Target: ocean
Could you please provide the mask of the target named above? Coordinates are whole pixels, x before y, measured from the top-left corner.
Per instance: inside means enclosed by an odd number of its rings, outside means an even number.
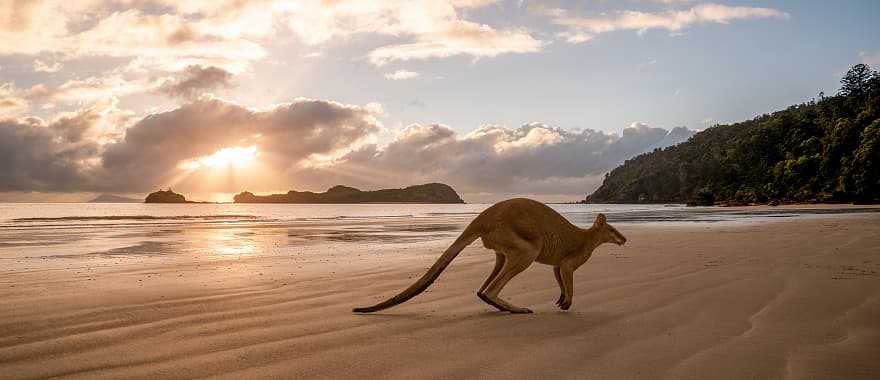
[[[101,259],[120,260],[196,256],[200,258],[271,255],[324,251],[359,246],[366,248],[391,245],[446,244],[457,236],[469,221],[490,205],[486,204],[148,204],[42,203],[36,204],[9,203],[0,205],[0,260],[7,261],[7,268],[29,266],[51,267],[66,260]],[[611,223],[621,226],[632,224],[668,225],[700,223],[749,223],[789,218],[808,218],[826,215],[877,212],[878,208],[845,206],[720,208],[716,207],[686,207],[682,205],[610,205],[552,204],[551,206],[574,224],[585,227],[591,224],[597,213],[605,213]]]
[[[400,220],[427,221],[452,218],[471,219],[491,204],[231,204],[221,204],[63,203],[0,203],[0,228],[22,230],[49,228],[68,228],[190,225],[287,223],[300,224],[334,220]],[[678,204],[652,205],[636,204],[548,204],[576,225],[590,224],[597,213],[605,213],[611,222],[628,223],[732,222],[771,218],[785,218],[847,213],[877,212],[877,208],[827,205],[771,208],[765,207],[688,207]]]

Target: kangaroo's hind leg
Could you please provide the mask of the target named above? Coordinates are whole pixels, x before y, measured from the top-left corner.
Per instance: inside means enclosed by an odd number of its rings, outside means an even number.
[[[512,313],[532,313],[530,309],[521,307],[517,307],[498,297],[500,292],[509,281],[528,267],[533,261],[519,257],[513,258],[508,257],[503,268],[499,274],[487,288],[483,295],[487,301],[495,306]]]
[[[488,298],[487,302],[500,307],[512,313],[532,313],[530,309],[515,306],[499,298],[499,293],[508,282],[514,277],[530,266],[537,257],[540,250],[531,243],[520,238],[512,239],[503,252],[506,257],[505,262],[500,272],[497,276],[489,285],[483,293],[484,298]]]
[[[478,291],[481,293],[485,290],[498,274],[502,268],[505,262],[505,256],[499,253],[496,253],[496,259],[494,267],[492,271]]]
[[[501,311],[508,311],[505,308],[495,303],[490,299],[485,296],[483,292],[498,275],[504,265],[506,260],[505,256],[500,253],[496,253],[496,260],[495,265],[492,271],[488,277],[478,291],[477,294],[480,299],[498,309]]]

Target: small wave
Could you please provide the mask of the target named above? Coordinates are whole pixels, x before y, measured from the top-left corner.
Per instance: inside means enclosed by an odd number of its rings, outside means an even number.
[[[425,214],[425,215],[432,216],[446,216],[465,215],[475,215],[479,214],[479,212],[473,211],[469,212],[430,212]]]
[[[298,221],[316,221],[339,220],[361,220],[384,219],[396,219],[413,218],[414,216],[410,214],[404,214],[402,215],[376,215],[354,216],[349,216],[343,215],[339,216],[317,217],[305,217],[293,218],[293,220]]]
[[[410,214],[403,214],[401,215],[386,215],[364,216],[340,216],[339,219],[388,219],[411,218],[414,216]]]
[[[209,220],[232,219],[257,219],[260,217],[252,215],[230,214],[219,214],[215,215],[189,215],[167,216],[136,215],[120,216],[80,216],[48,217],[18,218],[11,220],[14,222],[40,222],[63,221],[111,221],[134,220]]]

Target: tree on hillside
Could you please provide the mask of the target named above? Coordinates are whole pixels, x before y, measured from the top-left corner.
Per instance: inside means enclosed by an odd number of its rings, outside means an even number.
[[[858,149],[854,154],[853,164],[855,171],[854,180],[857,202],[871,203],[875,197],[880,194],[880,119],[877,119],[862,132],[861,137],[861,143]]]
[[[867,64],[857,64],[850,69],[840,81],[842,85],[839,94],[846,96],[861,97],[871,92],[871,88],[874,83],[880,76],[877,71],[873,71]]]

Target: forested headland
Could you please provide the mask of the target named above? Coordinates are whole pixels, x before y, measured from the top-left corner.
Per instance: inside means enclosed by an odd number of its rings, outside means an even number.
[[[816,99],[740,123],[713,126],[696,134],[683,143],[637,156],[606,174],[603,184],[584,201],[590,203],[685,203],[702,205],[721,204],[731,205],[793,203],[877,203],[880,197],[880,74],[863,63],[852,67],[841,80],[842,86],[836,95],[830,97],[820,93]]]

